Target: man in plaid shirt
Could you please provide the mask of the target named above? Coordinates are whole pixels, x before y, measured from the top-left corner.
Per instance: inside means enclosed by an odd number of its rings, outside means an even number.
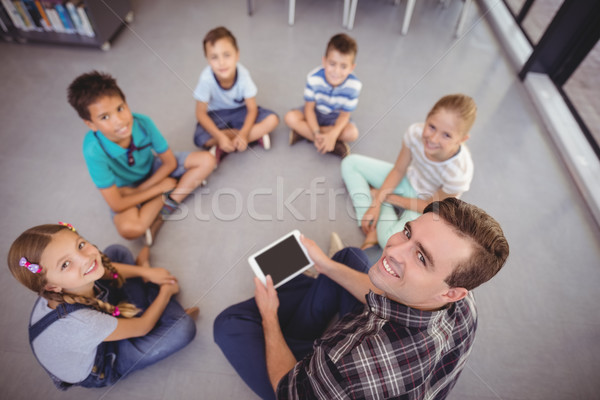
[[[379,261],[368,269],[366,256],[359,249],[346,248],[330,259],[309,238],[302,239],[320,275],[316,280],[305,276],[298,277],[276,291],[269,276],[266,287],[255,277],[255,298],[228,308],[216,318],[214,330],[215,339],[232,365],[252,390],[264,399],[444,399],[455,384],[470,352],[477,323],[474,300],[470,291],[493,277],[504,264],[509,252],[508,244],[498,223],[480,209],[453,197],[427,206],[422,217],[406,224],[405,229],[390,238]],[[326,330],[335,314],[342,316],[341,320]]]

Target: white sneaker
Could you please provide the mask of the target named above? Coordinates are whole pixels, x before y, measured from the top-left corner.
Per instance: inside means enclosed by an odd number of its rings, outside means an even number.
[[[152,234],[150,228],[148,228],[145,232],[145,241],[147,246],[150,247],[151,247],[153,243],[153,239]]]
[[[332,258],[334,254],[343,249],[345,247],[344,246],[339,236],[336,232],[332,232],[330,236],[330,244],[328,254],[329,258]]]
[[[271,143],[269,134],[268,133],[258,140],[259,142],[265,150],[269,150],[271,147]]]

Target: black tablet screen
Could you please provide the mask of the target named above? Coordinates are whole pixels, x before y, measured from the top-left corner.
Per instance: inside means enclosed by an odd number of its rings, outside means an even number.
[[[291,235],[278,244],[255,257],[256,261],[265,275],[271,275],[275,286],[281,281],[293,274],[310,263],[300,247],[295,237]]]

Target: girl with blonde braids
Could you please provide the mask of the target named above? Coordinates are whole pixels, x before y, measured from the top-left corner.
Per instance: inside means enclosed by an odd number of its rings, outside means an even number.
[[[63,390],[73,385],[88,387],[108,386],[131,373],[159,361],[187,345],[195,337],[196,327],[191,315],[197,314],[197,308],[185,310],[171,297],[179,291],[178,280],[165,269],[148,267],[148,247],[139,254],[137,267],[130,251],[121,245],[109,246],[103,253],[78,234],[70,224],[60,223],[56,225],[40,225],[27,230],[18,237],[9,250],[8,263],[10,271],[19,282],[39,295],[30,318],[29,334],[31,347],[38,360],[59,388]]]

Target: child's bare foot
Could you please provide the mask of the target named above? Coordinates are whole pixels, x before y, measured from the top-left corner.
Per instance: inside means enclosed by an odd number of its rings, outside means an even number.
[[[367,234],[363,243],[361,246],[361,249],[364,250],[377,244],[378,244],[377,236],[377,232],[376,229],[371,229]]]
[[[198,318],[199,312],[199,307],[191,307],[186,309],[185,308],[185,313],[195,320]]]
[[[142,266],[145,267],[149,267],[150,265],[149,259],[150,255],[150,247],[148,246],[144,246],[140,251],[136,259],[136,265]]]

